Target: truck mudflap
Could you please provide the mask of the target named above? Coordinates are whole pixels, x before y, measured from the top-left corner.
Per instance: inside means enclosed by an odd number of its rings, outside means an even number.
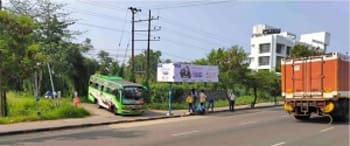
[[[333,121],[333,119],[330,113],[334,110],[335,106],[333,102],[331,101],[291,101],[289,102],[285,102],[285,103],[282,108],[290,114],[294,114],[292,115],[296,118],[295,119],[303,121],[310,119],[310,118],[312,114],[316,114],[321,116],[328,117],[329,119],[329,123],[330,125]]]
[[[319,113],[317,114],[326,113],[330,113],[335,110],[335,105],[333,101],[329,101],[321,100],[319,101],[286,101],[283,106],[283,109],[288,112],[291,113],[297,114],[298,115],[302,114],[304,115],[314,113]]]

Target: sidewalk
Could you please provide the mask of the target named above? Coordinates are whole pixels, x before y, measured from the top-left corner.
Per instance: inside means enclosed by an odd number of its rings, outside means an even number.
[[[0,125],[0,136],[6,135],[10,135],[28,133],[44,131],[77,128],[95,126],[112,124],[123,123],[152,120],[170,118],[182,117],[187,116],[192,116],[186,112],[188,110],[172,110],[173,115],[169,116],[166,115],[167,111],[159,110],[146,110],[144,114],[140,116],[117,116],[103,109],[91,110],[97,108],[92,104],[85,104],[84,107],[93,115],[85,118],[69,119],[53,120],[43,121],[27,122],[11,124],[4,125]],[[262,108],[276,106],[274,103],[260,103],[255,106],[257,108]],[[242,105],[238,106],[234,106],[236,110],[244,110],[251,109],[249,105]],[[219,107],[214,109],[214,113],[228,111],[228,107]],[[281,103],[277,104],[281,106]],[[95,112],[98,111],[98,113]]]

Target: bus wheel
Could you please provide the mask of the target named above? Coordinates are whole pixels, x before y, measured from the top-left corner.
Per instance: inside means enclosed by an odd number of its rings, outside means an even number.
[[[110,109],[110,111],[114,113],[116,116],[118,114],[118,110],[117,109],[113,104]]]
[[[294,115],[295,119],[305,121],[303,120],[308,120],[310,117],[310,115]]]

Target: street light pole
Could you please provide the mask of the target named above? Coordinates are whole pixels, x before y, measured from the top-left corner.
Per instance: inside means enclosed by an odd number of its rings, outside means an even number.
[[[168,94],[169,95],[168,98],[168,113],[165,114],[168,116],[169,116],[173,115],[172,110],[172,83],[169,83],[169,87]]]

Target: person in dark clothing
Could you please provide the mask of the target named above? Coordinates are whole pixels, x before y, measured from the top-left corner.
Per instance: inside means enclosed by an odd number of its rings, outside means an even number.
[[[214,112],[214,96],[213,95],[209,95],[208,98],[208,108],[207,106],[208,112],[210,108],[212,112],[213,110]]]
[[[192,103],[194,107],[196,105],[198,98],[198,94],[195,88],[192,88],[191,90],[191,94],[193,98],[193,103]]]
[[[234,111],[235,99],[235,95],[232,91],[229,97],[229,109],[232,113]]]

